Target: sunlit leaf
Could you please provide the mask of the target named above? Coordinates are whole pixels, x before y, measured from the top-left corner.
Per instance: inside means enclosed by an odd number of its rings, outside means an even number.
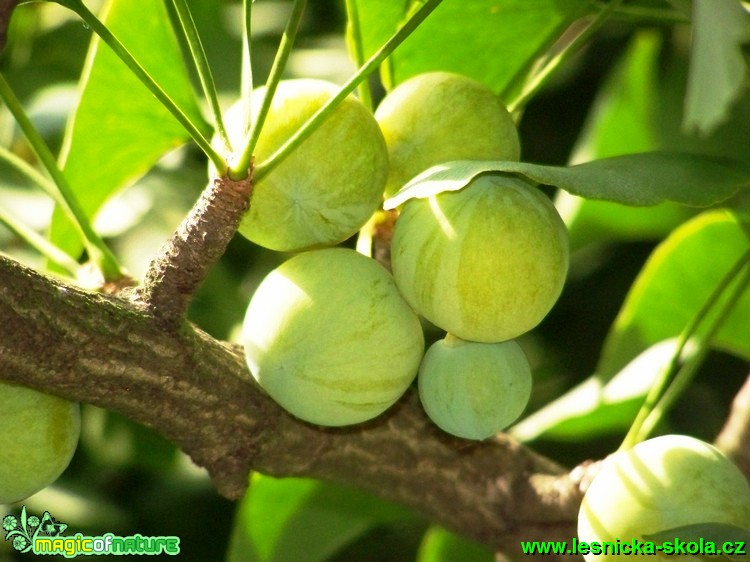
[[[676,342],[674,338],[653,345],[640,354],[610,380],[598,374],[593,375],[538,411],[525,418],[510,430],[511,435],[522,441],[530,441],[543,436],[547,439],[574,441],[624,431],[631,425],[646,395],[659,374],[668,364],[675,350]],[[691,346],[682,357],[683,361],[692,350]]]
[[[68,127],[61,158],[65,173],[85,212],[92,216],[109,196],[141,176],[169,151],[184,143],[188,135],[172,116],[134,76],[106,45],[94,38],[80,85],[83,89],[79,105]],[[197,122],[202,122],[178,44],[170,26],[169,18],[163,3],[150,0],[110,0],[105,7],[103,18],[106,24],[182,109]],[[81,250],[76,234],[62,214],[58,212],[53,218],[51,237],[56,243],[74,254]]]
[[[228,562],[288,562],[294,560],[309,562],[322,562],[374,526],[395,521],[409,520],[414,516],[404,508],[381,500],[357,490],[309,479],[295,478],[276,479],[255,474],[252,479],[250,486],[238,509],[228,558]]]
[[[493,550],[439,527],[431,527],[425,534],[417,556],[416,562],[493,562],[495,559]]]
[[[629,427],[651,385],[674,351],[674,340],[692,320],[721,279],[750,247],[750,239],[745,229],[750,218],[737,216],[725,211],[710,211],[698,216],[678,228],[654,251],[633,285],[608,336],[595,374],[537,412],[524,419],[510,431],[520,440],[529,441],[543,436],[550,439],[575,440],[624,430]],[[750,360],[750,293],[745,293],[712,341],[713,346]],[[684,352],[693,353],[690,345]],[[705,330],[705,322],[698,334]]]
[[[481,81],[499,93],[504,91],[514,79],[528,70],[532,61],[547,49],[573,21],[586,13],[591,8],[587,3],[573,0],[444,0],[432,15],[395,51],[390,60],[392,76],[386,76],[387,86],[391,87],[414,75],[428,71],[443,70],[461,73]],[[366,56],[372,54],[397,28],[404,18],[405,10],[409,3],[384,0],[358,0]]]

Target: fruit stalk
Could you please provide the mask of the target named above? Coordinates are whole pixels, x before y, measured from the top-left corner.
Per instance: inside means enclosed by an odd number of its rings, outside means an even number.
[[[295,0],[287,25],[281,39],[266,85],[266,92],[254,122],[250,123],[250,128],[247,141],[237,161],[229,169],[229,176],[234,179],[240,179],[244,173],[252,157],[275,92],[284,70],[293,46],[306,5],[306,0]],[[249,120],[250,115],[243,115],[243,120]],[[239,150],[239,147],[231,147],[235,150]],[[247,121],[243,125],[248,125]]]
[[[121,280],[125,275],[114,255],[92,226],[88,217],[82,208],[75,193],[58,165],[54,156],[39,132],[34,126],[12,89],[4,77],[0,74],[0,97],[13,116],[35,154],[53,182],[37,181],[55,200],[60,206],[76,229],[89,255],[89,259],[96,265],[105,281],[110,282]],[[26,173],[27,177],[34,179],[35,173]]]
[[[135,293],[135,302],[153,316],[164,329],[175,329],[182,323],[193,295],[203,281],[211,267],[223,253],[236,231],[243,214],[247,211],[252,190],[252,166],[245,179],[232,180],[227,177],[219,177],[212,180],[192,209],[169,240],[163,245],[150,264],[141,287]]]
[[[195,69],[203,90],[205,99],[210,109],[218,133],[224,142],[228,142],[227,134],[222,120],[218,94],[209,64],[193,18],[186,0],[171,0],[183,31],[184,39],[188,46]]]
[[[343,85],[339,91],[326,105],[322,107],[293,135],[272,155],[265,162],[261,162],[257,168],[256,179],[260,179],[283,161],[300,143],[314,132],[327,118],[345,98],[355,90],[361,82],[380,66],[396,47],[401,44],[443,0],[427,0],[379,50],[371,56],[368,60],[347,83]]]

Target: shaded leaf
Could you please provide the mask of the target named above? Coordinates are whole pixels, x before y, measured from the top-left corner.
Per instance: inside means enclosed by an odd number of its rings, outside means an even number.
[[[655,101],[659,99],[658,79],[659,57],[663,43],[661,34],[651,30],[638,32],[600,90],[571,157],[572,164],[625,154],[652,151],[660,148],[657,131],[660,122]],[[565,191],[558,191],[555,203],[568,228],[572,251],[590,242],[600,243],[612,240],[642,240],[662,238],[678,225],[694,214],[692,210],[678,204],[667,202],[645,208],[628,206],[611,202],[580,198]]]
[[[412,198],[424,198],[446,191],[456,191],[464,187],[480,174],[497,172],[514,173],[535,183],[558,187],[575,195],[590,199],[611,201],[634,206],[648,206],[668,201],[697,206],[708,206],[722,202],[750,184],[750,164],[715,156],[670,152],[646,152],[602,159],[567,167],[541,165],[522,162],[496,161],[459,161],[442,164],[429,169],[412,180],[384,204],[384,209],[394,209]]]
[[[357,490],[309,479],[297,478],[278,479],[255,474],[247,493],[239,506],[228,558],[228,562],[288,562],[294,560],[309,562],[322,562],[374,526],[385,523],[412,519],[413,515],[404,508],[379,499]]]
[[[169,151],[184,143],[188,135],[172,116],[106,45],[95,38],[92,42],[87,65],[83,75],[81,100],[67,130],[61,159],[65,173],[85,212],[92,217],[106,199],[141,176]],[[150,0],[109,0],[103,18],[104,22],[180,107],[197,123],[202,121],[177,41],[171,28],[168,14],[163,3]],[[76,233],[59,210],[52,219],[51,239],[74,255],[80,251]]]
[[[688,130],[707,134],[726,119],[732,104],[746,86],[748,67],[742,49],[743,44],[750,42],[750,15],[738,0],[693,0],[693,40],[688,88],[685,103],[684,127]]]

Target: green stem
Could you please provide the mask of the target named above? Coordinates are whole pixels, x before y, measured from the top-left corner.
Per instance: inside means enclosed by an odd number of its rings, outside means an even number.
[[[678,368],[682,354],[687,344],[694,336],[700,325],[714,308],[734,280],[750,262],[750,250],[742,256],[724,276],[686,327],[682,330],[669,362],[651,388],[620,448],[622,450],[630,448],[641,440],[642,436],[651,430],[667,407],[660,407],[656,418],[652,418],[652,413],[678,377],[682,379],[689,378],[700,365],[704,357],[703,348],[710,343],[710,337],[721,325],[725,318],[726,314],[739,295],[735,293],[723,307],[708,331],[709,336],[705,336],[700,340],[699,351],[683,367],[691,366],[686,370],[686,374],[680,375]],[[645,422],[650,417],[648,428],[644,428]],[[739,294],[745,287],[741,283]]]
[[[306,0],[295,0],[287,25],[283,34],[267,81],[261,106],[256,118],[253,123],[243,151],[237,161],[233,163],[229,171],[229,177],[236,180],[245,179],[249,165],[274,95],[292,49],[306,5]]]
[[[290,154],[329,116],[344,99],[390,55],[397,46],[401,44],[441,2],[443,0],[427,0],[381,48],[374,54],[368,60],[347,83],[342,86],[338,93],[334,96],[322,107],[292,136],[273,154],[255,169],[254,179],[258,181],[286,158]]]
[[[361,67],[366,62],[358,8],[357,4],[357,0],[346,0],[347,22],[347,42],[351,56],[357,67]],[[368,81],[362,81],[358,87],[358,92],[360,100],[370,111],[374,110],[371,89]]]
[[[251,108],[250,104],[253,88],[253,76],[251,56],[252,50],[251,34],[252,26],[252,8],[253,0],[243,0],[243,5],[244,23],[242,37],[242,58],[241,77],[240,94],[239,99],[243,100],[244,106],[242,117],[247,132],[247,127],[251,119]],[[233,151],[236,148],[232,147]]]
[[[81,266],[66,253],[32,229],[15,219],[11,214],[0,208],[0,222],[2,222],[20,238],[49,260],[62,268],[74,278]]]
[[[218,95],[212,73],[192,15],[185,0],[172,0],[194,63],[197,74],[210,109],[215,126],[220,138],[227,148],[230,148],[228,136],[222,118]]]
[[[4,147],[0,147],[0,160],[11,166],[57,201],[59,197],[59,192],[57,186],[45,176],[38,171],[21,158],[14,154]]]
[[[122,269],[114,256],[104,242],[93,229],[87,216],[81,207],[75,194],[57,164],[54,156],[30,120],[4,77],[0,73],[0,96],[15,119],[37,157],[48,173],[56,187],[52,194],[54,198],[77,228],[91,260],[97,265],[106,281],[114,281],[123,277]]]
[[[636,437],[636,442],[646,439],[666,413],[691,382],[711,349],[710,345],[715,335],[733,309],[736,304],[750,284],[750,271],[746,273],[718,314],[699,343],[697,353],[688,360],[676,374],[672,383],[665,391],[663,395],[643,421]],[[745,264],[749,263],[750,259],[746,259]]]
[[[508,103],[508,110],[514,113],[521,111],[529,101],[539,92],[551,75],[576,53],[590,39],[592,35],[600,29],[605,22],[617,9],[623,0],[612,0],[603,6],[592,22],[558,53],[551,58],[530,78],[516,98]],[[506,92],[514,90],[512,83],[506,88]]]
[[[78,15],[111,49],[134,74],[179,122],[220,172],[226,170],[227,166],[226,162],[203,135],[198,128],[138,62],[127,49],[91,11],[79,0],[52,0],[69,9]]]

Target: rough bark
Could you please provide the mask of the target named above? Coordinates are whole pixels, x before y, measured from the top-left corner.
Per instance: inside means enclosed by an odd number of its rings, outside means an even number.
[[[165,328],[176,328],[184,319],[191,299],[211,268],[224,252],[227,245],[236,232],[241,219],[248,208],[252,192],[252,164],[246,179],[233,181],[225,177],[218,177],[212,180],[190,212],[156,255],[149,266],[143,285],[135,293],[136,300]]]
[[[412,392],[387,414],[367,424],[348,429],[323,429],[299,422],[278,408],[253,382],[240,349],[215,340],[190,325],[171,332],[127,300],[79,290],[43,276],[5,258],[0,258],[0,378],[113,410],[159,431],[209,471],[220,493],[235,499],[244,492],[251,469],[275,476],[304,475],[354,485],[409,506],[437,522],[507,552],[517,552],[520,540],[572,538],[580,496],[581,471],[573,474],[506,437],[489,443],[472,444],[440,434],[424,416]]]
[[[750,479],[750,375],[734,399],[728,419],[715,441],[716,446],[726,452],[740,468]]]

